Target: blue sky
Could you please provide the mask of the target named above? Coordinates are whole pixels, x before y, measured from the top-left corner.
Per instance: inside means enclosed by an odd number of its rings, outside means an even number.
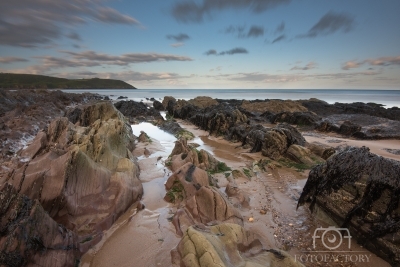
[[[0,1],[0,72],[39,74],[70,78],[91,78],[95,77],[121,79],[139,88],[198,88],[202,89],[225,88],[284,89],[288,88],[400,89],[400,0],[377,0],[271,0],[146,0],[17,0],[19,1]]]

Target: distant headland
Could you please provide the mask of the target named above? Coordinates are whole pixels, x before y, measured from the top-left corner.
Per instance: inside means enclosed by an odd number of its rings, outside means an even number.
[[[87,79],[69,79],[53,77],[41,75],[26,74],[22,74],[0,73],[0,89],[136,89],[135,87],[125,82],[120,80],[106,79],[95,78]]]

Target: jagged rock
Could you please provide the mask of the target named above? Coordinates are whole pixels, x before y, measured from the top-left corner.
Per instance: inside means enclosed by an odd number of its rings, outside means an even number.
[[[361,130],[361,126],[354,123],[350,121],[346,120],[341,124],[339,129],[339,133],[350,136],[355,134],[355,133],[360,131]]]
[[[143,131],[140,131],[140,136],[139,134],[138,141],[140,142],[147,143],[145,142],[150,142],[151,140],[149,136]]]
[[[165,184],[166,192],[167,190],[166,199],[173,203],[178,197],[170,195],[174,193],[179,193],[178,198],[184,199],[195,195],[197,190],[202,186],[209,185],[209,180],[207,172],[197,167],[193,163],[188,162],[177,170],[170,176]]]
[[[306,144],[306,146],[311,152],[325,160],[335,153],[335,148],[329,146],[318,142],[312,142],[314,143],[310,143]]]
[[[185,267],[206,267],[204,266],[226,267],[230,266],[237,267],[241,266],[252,267],[272,266],[277,267],[299,267],[304,266],[300,263],[295,261],[290,255],[283,251],[271,249],[265,249],[261,242],[255,234],[245,230],[240,225],[228,223],[225,223],[208,227],[194,225],[188,228],[173,254],[177,255],[180,266]]]
[[[349,228],[351,234],[365,247],[395,266],[400,266],[400,247],[398,240],[400,233],[400,204],[398,196],[400,189],[400,162],[386,158],[370,153],[368,148],[347,147],[333,155],[323,164],[316,166],[310,171],[308,179],[298,202],[298,207],[310,201],[310,209],[317,207],[321,209],[340,226]]]
[[[398,107],[389,108],[385,109],[382,105],[373,103],[363,103],[359,102],[351,103],[342,103],[328,104],[327,102],[319,100],[314,98],[315,99],[303,100],[297,101],[300,103],[310,111],[315,113],[320,116],[326,117],[335,114],[362,114],[384,118],[391,120],[400,120],[400,108]]]
[[[45,131],[38,134],[33,143],[19,154],[24,160],[19,168],[12,171],[5,181],[13,186],[19,194],[23,194],[34,200],[38,200],[50,217],[60,224],[76,233],[79,237],[86,236],[94,237],[88,243],[92,244],[99,241],[98,238],[103,230],[109,228],[114,221],[134,203],[138,204],[143,194],[143,189],[138,177],[138,169],[136,161],[131,152],[134,147],[134,137],[130,126],[125,120],[122,114],[116,110],[110,102],[101,102],[96,104],[83,107],[74,125],[65,117],[53,120]]]
[[[38,200],[31,200],[26,196],[18,194],[13,186],[5,183],[0,189],[0,266],[40,266],[63,267],[75,266],[79,261],[81,255],[80,244],[85,242],[83,239],[79,240],[77,235],[73,232],[60,225],[50,217],[48,213],[43,209]]]
[[[268,112],[272,114],[275,114],[283,112],[306,112],[309,110],[303,106],[302,105],[302,104],[295,101],[289,100],[277,100],[273,99],[275,100],[257,101],[249,101],[245,100],[240,107],[247,111],[261,113],[259,114]]]
[[[316,115],[315,113],[309,112],[282,112],[271,116],[270,121],[272,122],[270,123],[284,122],[292,124],[294,124],[302,126],[316,126],[321,119],[321,118]]]
[[[210,97],[206,96],[199,96],[195,98],[188,101],[191,104],[197,107],[201,108],[205,108],[214,106],[220,104],[216,100]]]
[[[233,204],[236,207],[249,207],[250,199],[248,195],[242,190],[238,187],[235,181],[231,179],[226,187],[225,192],[229,198],[236,200],[235,201]]]
[[[204,170],[212,172],[219,172],[224,171],[229,169],[224,163],[219,161],[209,153],[202,149],[199,151],[194,147],[188,146],[186,138],[182,138],[175,142],[174,150],[170,153],[171,163],[171,168],[174,172],[179,168],[185,164],[189,162],[193,163],[194,165]]]
[[[194,224],[216,224],[225,222],[234,223],[243,226],[243,219],[240,213],[226,198],[219,190],[208,186],[200,186],[195,193],[195,194],[187,198],[184,208],[179,209],[175,214],[173,218],[173,223],[177,233],[180,237],[187,227]]]
[[[162,104],[164,108],[164,110],[168,110],[169,105],[171,105],[175,104],[176,100],[174,97],[170,96],[165,96],[162,102]],[[171,104],[168,103],[171,101]]]
[[[162,121],[158,126],[163,130],[174,135],[177,139],[184,138],[187,140],[191,140],[195,138],[194,137],[193,133],[192,133],[187,130],[183,128],[176,122],[171,120],[166,120],[168,121]]]
[[[285,154],[285,156],[295,162],[304,164],[309,167],[310,167],[317,164],[318,163],[324,162],[324,160],[311,152],[311,150],[305,147],[293,144],[287,150]]]
[[[157,100],[154,100],[153,105],[154,108],[159,111],[164,111],[165,109],[165,108],[162,103]]]
[[[146,106],[143,102],[137,102],[131,100],[127,101],[121,101],[114,104],[117,109],[125,116],[130,119],[134,123],[135,119],[140,122],[145,121],[163,121],[163,118],[159,112],[155,108]]]

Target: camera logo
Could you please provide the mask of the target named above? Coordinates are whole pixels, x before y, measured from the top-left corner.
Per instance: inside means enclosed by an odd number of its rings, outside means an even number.
[[[313,241],[313,247],[315,250],[316,246],[316,239],[321,239],[322,244],[326,249],[330,250],[334,250],[338,248],[343,242],[343,238],[348,239],[347,244],[348,242],[348,249],[350,249],[351,245],[351,240],[352,236],[350,234],[349,230],[346,228],[337,228],[333,226],[331,226],[326,228],[320,227],[316,229],[315,229],[313,237],[312,235]]]

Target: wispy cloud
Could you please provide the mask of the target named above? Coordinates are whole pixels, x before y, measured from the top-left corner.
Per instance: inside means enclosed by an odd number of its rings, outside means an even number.
[[[231,25],[221,32],[228,34],[233,34],[237,36],[239,38],[251,38],[251,37],[255,38],[260,37],[264,35],[265,30],[263,26],[252,25],[248,30],[246,28],[248,27],[244,26],[237,26]]]
[[[82,39],[80,35],[74,32],[72,32],[66,35],[66,37],[68,37],[70,39],[77,41],[81,41]]]
[[[309,62],[309,63],[302,67],[300,66],[295,66],[290,69],[291,70],[308,70],[316,68],[317,64],[314,62]]]
[[[354,17],[348,14],[344,13],[337,13],[330,11],[321,18],[307,33],[296,36],[299,38],[312,38],[323,35],[327,35],[332,34],[338,31],[341,31],[346,33],[350,31],[354,28],[355,24]]]
[[[344,63],[342,67],[343,70],[346,70],[358,68],[366,64],[373,66],[384,66],[399,65],[400,67],[400,56],[393,56],[391,57],[383,57],[372,59],[367,59],[362,61],[356,62],[358,61],[349,61]]]
[[[0,57],[0,63],[4,64],[8,64],[16,62],[27,62],[28,60],[23,58],[15,57]]]
[[[175,35],[171,35],[171,34],[166,36],[167,39],[171,39],[174,40],[178,42],[182,42],[190,39],[189,35],[182,33]]]
[[[244,48],[243,48],[237,47],[239,48],[235,48],[225,51],[224,51],[217,53],[218,52],[214,49],[211,49],[205,52],[205,55],[209,56],[210,55],[227,55],[242,54],[246,54],[249,52]]]
[[[178,43],[174,43],[169,45],[176,48],[177,48],[185,45],[183,44],[185,43],[180,42]]]
[[[230,9],[242,9],[249,10],[254,13],[260,13],[265,11],[276,7],[280,5],[287,4],[291,2],[291,0],[202,0],[200,4],[194,1],[181,1],[174,5],[171,11],[171,13],[178,21],[187,23],[190,22],[198,23],[203,21],[205,16],[210,17],[212,13],[216,11],[220,11]]]
[[[283,34],[279,36],[272,41],[272,45],[273,44],[277,42],[279,42],[286,39],[286,36],[287,35]]]
[[[66,28],[70,29],[76,27],[77,25],[86,23],[91,20],[97,21],[109,24],[121,24],[141,26],[140,22],[131,16],[123,14],[116,10],[103,5],[109,1],[105,0],[87,1],[75,0],[64,1],[44,0],[19,0],[17,1],[2,1],[0,11],[0,45],[4,45],[26,47],[37,47],[37,46],[51,43],[64,35],[70,38],[77,40],[77,35],[73,35],[63,32]]]
[[[281,34],[285,29],[285,24],[282,20],[282,23],[279,24],[275,30],[275,34]]]

